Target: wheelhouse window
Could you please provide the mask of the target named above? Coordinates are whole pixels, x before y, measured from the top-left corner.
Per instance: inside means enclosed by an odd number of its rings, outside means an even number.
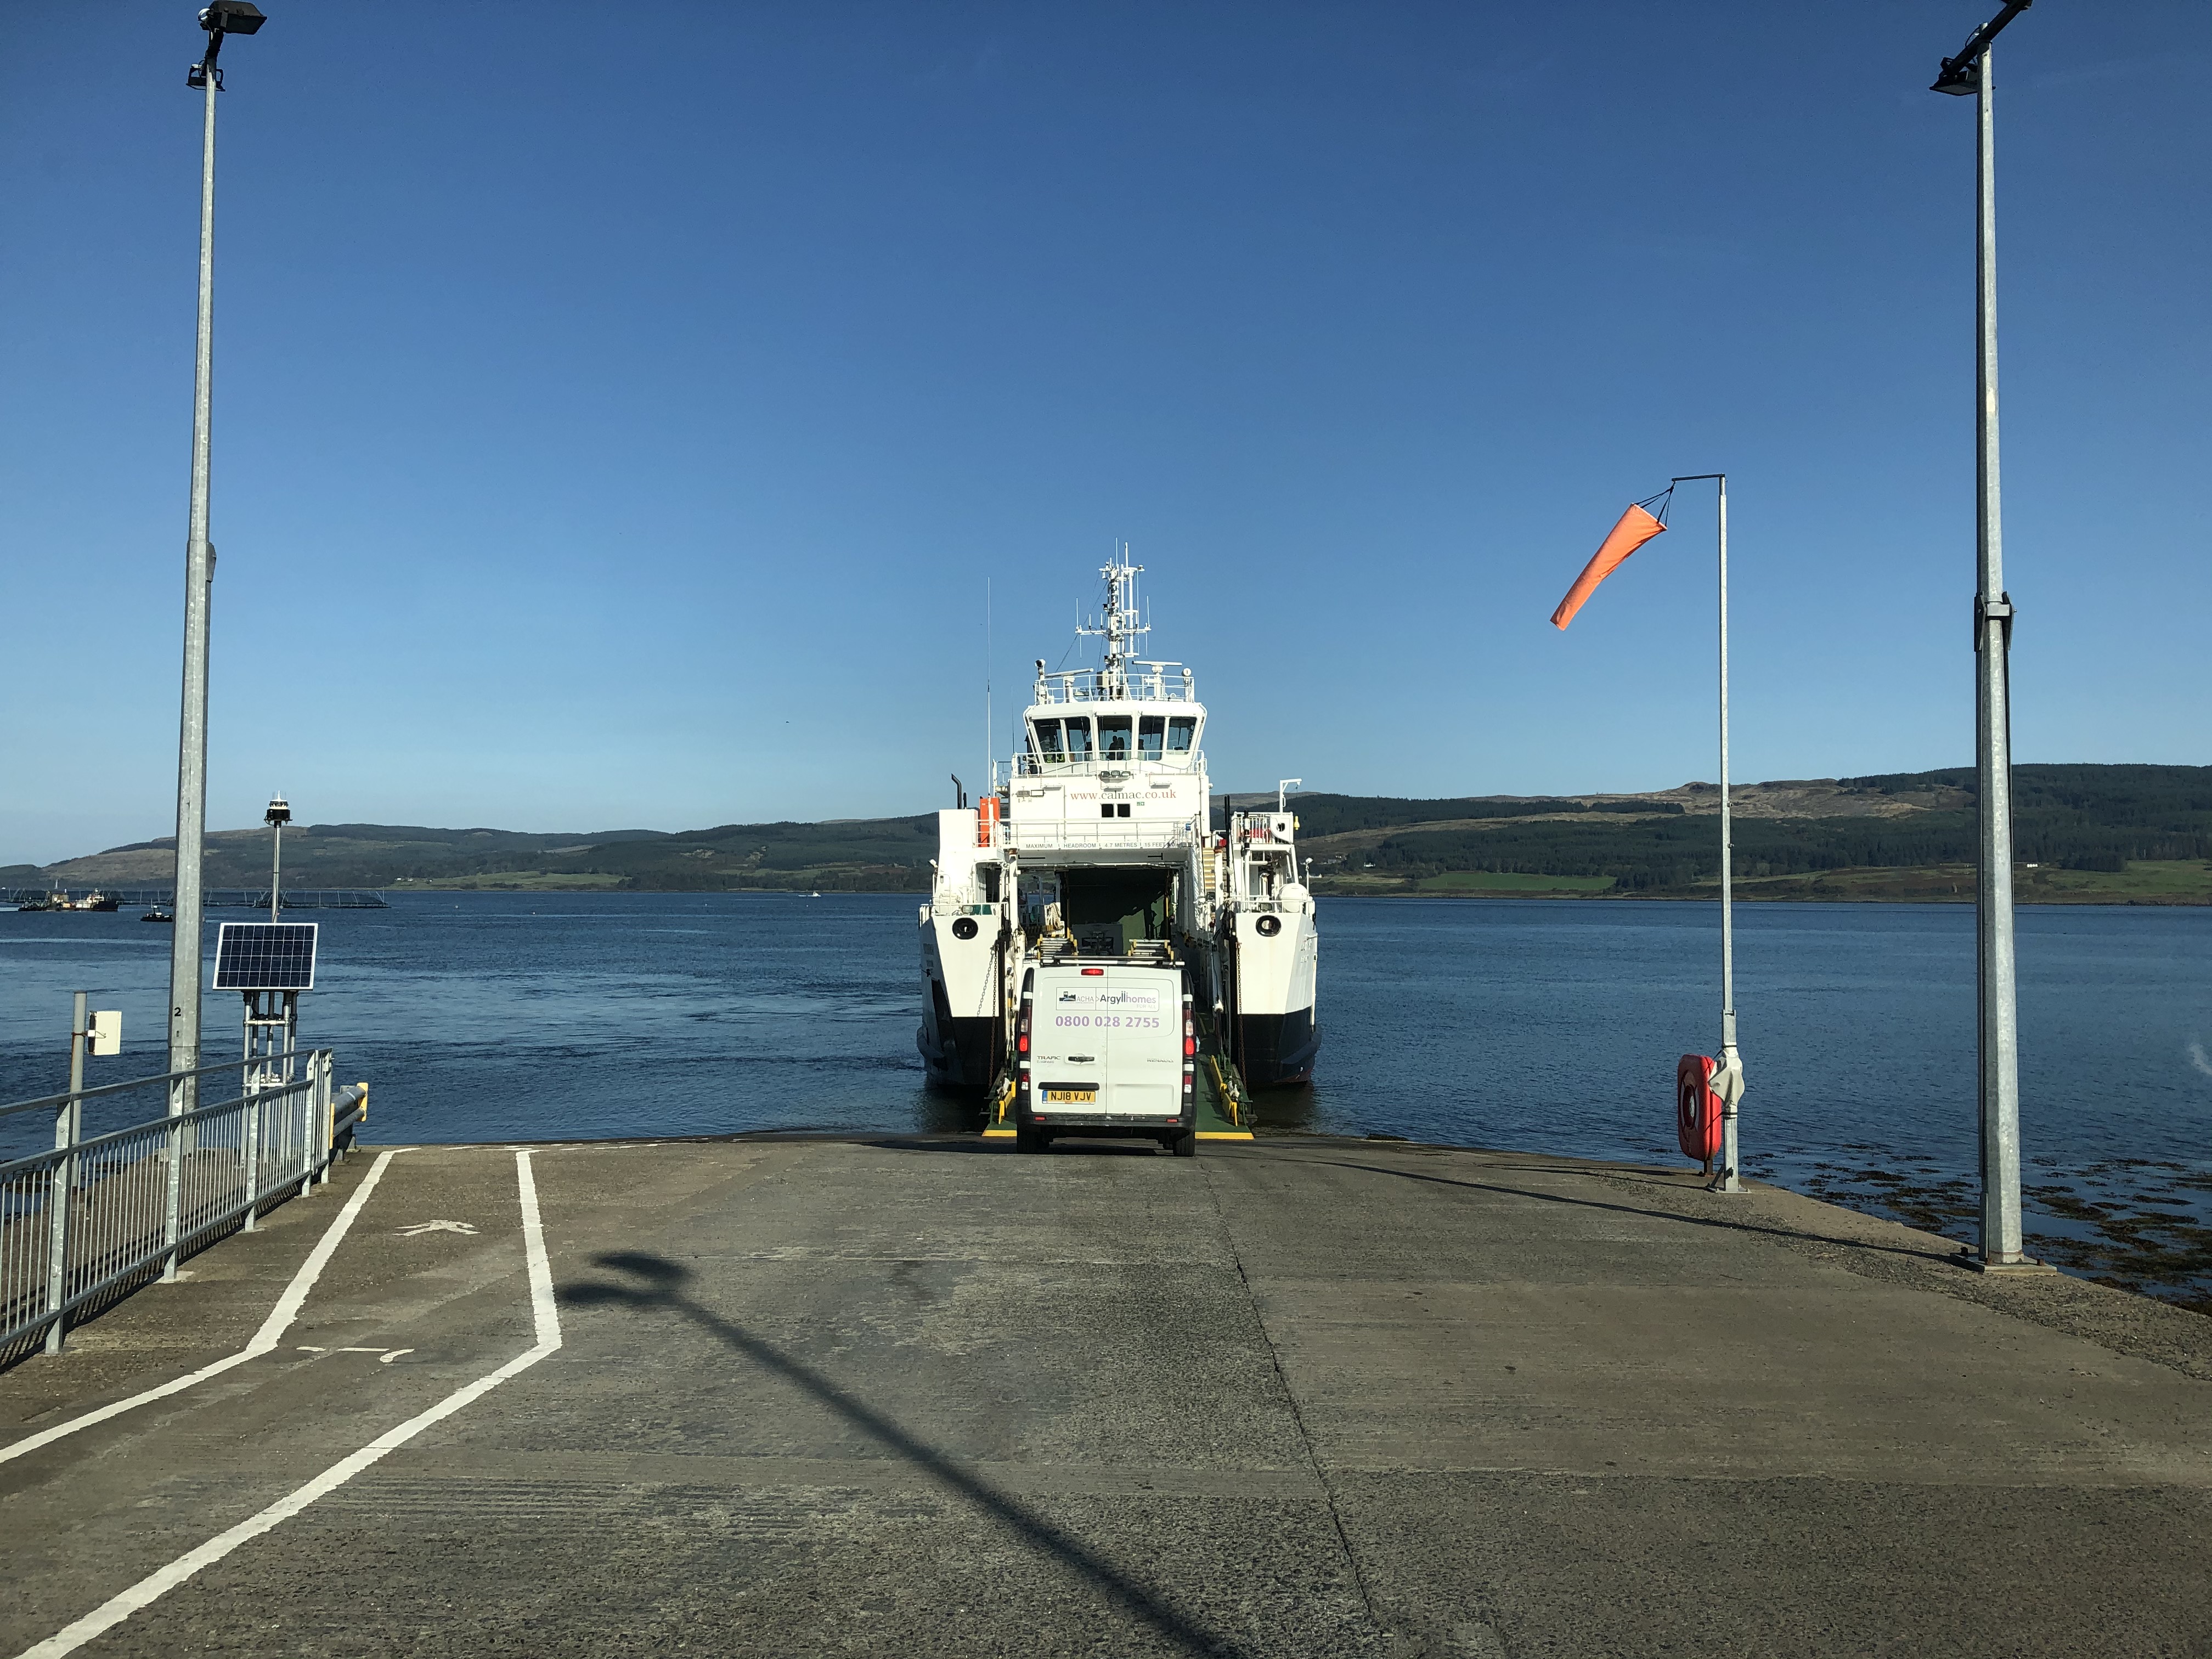
[[[1062,744],[1062,723],[1059,718],[1032,721],[1032,749],[1042,760],[1062,761],[1066,757]]]
[[[1070,717],[1065,720],[1064,726],[1066,758],[1074,761],[1085,761],[1091,758],[1093,746],[1091,722],[1089,717]]]
[[[1098,722],[1101,759],[1126,761],[1131,757],[1132,718],[1126,715],[1100,717]]]
[[[1162,757],[1165,723],[1164,716],[1145,715],[1139,718],[1139,757],[1146,760],[1158,760]]]
[[[1170,755],[1186,756],[1193,751],[1198,720],[1191,717],[1174,717],[1168,721],[1167,750]]]

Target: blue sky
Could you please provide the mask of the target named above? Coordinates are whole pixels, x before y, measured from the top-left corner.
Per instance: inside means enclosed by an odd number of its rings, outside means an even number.
[[[241,827],[283,787],[303,818],[579,830],[922,811],[981,771],[987,667],[1003,732],[1036,655],[1058,662],[1116,538],[1147,566],[1156,652],[1197,666],[1216,785],[1431,794],[1661,787],[1713,775],[1710,499],[1692,496],[1562,636],[1546,617],[1620,507],[1679,472],[1731,472],[1738,776],[1797,777],[1960,764],[1971,759],[1972,106],[1923,89],[1991,4],[866,4],[447,5],[410,35],[405,8],[270,1],[268,27],[227,50],[219,179],[212,825]],[[190,3],[40,8],[11,21],[0,447],[9,627],[0,663],[0,860],[61,857],[173,827],[200,113],[182,74],[201,44]],[[2021,759],[2207,762],[2205,471],[2210,18],[2197,4],[2039,5],[2008,32],[1999,55],[2006,530]]]

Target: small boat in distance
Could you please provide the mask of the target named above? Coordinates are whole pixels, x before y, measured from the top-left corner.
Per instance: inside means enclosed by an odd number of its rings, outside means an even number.
[[[173,915],[170,910],[157,905],[143,914],[140,918],[142,922],[173,925]]]

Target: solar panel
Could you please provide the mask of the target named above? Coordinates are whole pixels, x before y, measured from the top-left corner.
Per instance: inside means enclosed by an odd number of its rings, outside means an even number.
[[[304,991],[313,989],[318,923],[222,923],[219,928],[215,989]]]

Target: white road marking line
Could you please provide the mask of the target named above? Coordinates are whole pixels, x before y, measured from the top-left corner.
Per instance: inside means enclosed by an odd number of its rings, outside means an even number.
[[[529,1151],[517,1152],[517,1172],[535,1328],[538,1344],[549,1352],[561,1346],[562,1335],[542,1228],[538,1196]]]
[[[432,1425],[455,1413],[561,1348],[562,1340],[528,1150],[516,1152],[519,1194],[521,1205],[537,1345],[486,1376],[469,1384],[345,1458],[276,1503],[154,1572],[61,1631],[23,1652],[18,1659],[61,1659],[144,1607],[200,1571],[222,1559],[241,1545],[283,1523]]]
[[[380,1153],[371,1170],[304,1262],[256,1334],[244,1349],[201,1369],[0,1448],[0,1464],[143,1404],[173,1395],[212,1378],[275,1348],[284,1330],[295,1321],[307,1295],[370,1197],[391,1159],[413,1148],[396,1148]]]
[[[475,1235],[479,1230],[472,1224],[447,1219],[433,1219],[399,1229],[400,1236],[412,1237],[433,1232],[447,1231],[465,1235]]]
[[[382,1354],[378,1363],[386,1364],[389,1364],[403,1355],[415,1352],[413,1348],[401,1348],[388,1351]]]

